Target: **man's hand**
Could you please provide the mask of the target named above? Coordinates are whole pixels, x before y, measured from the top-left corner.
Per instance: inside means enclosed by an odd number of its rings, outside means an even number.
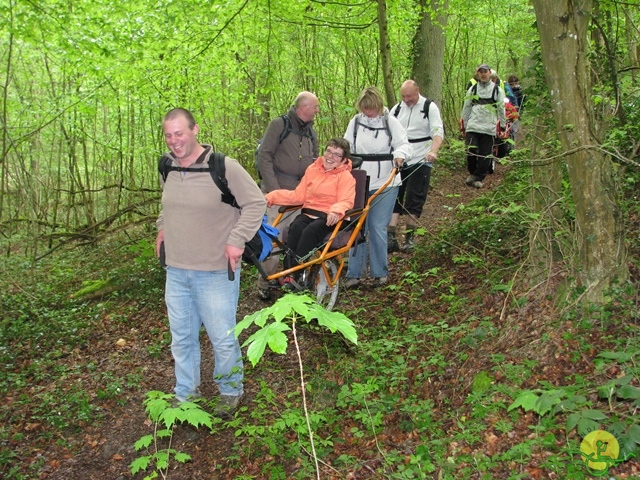
[[[236,265],[241,259],[244,249],[227,244],[225,248],[225,256],[228,260],[231,266],[231,270],[235,273]]]
[[[395,158],[394,161],[395,161],[395,165],[399,168],[401,168],[402,167],[404,163],[404,159],[402,158]]]

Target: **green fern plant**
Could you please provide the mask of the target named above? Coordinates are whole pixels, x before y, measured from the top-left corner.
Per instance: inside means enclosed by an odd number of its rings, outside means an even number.
[[[155,470],[143,478],[146,480],[154,479],[161,475],[163,479],[167,479],[169,466],[172,459],[181,463],[187,463],[191,458],[188,454],[178,451],[171,446],[175,426],[179,423],[184,422],[197,428],[202,425],[213,428],[212,415],[203,410],[196,402],[182,402],[176,407],[172,407],[170,402],[174,399],[174,395],[158,391],[149,391],[144,402],[146,411],[154,425],[153,433],[140,438],[134,445],[136,452],[145,449],[151,450],[149,454],[138,457],[130,465],[131,474],[135,474],[141,471],[146,471],[151,465]],[[168,443],[166,448],[161,447],[159,441],[163,439],[167,439]]]
[[[306,401],[306,391],[302,358],[297,338],[296,324],[302,321],[309,323],[316,320],[319,326],[326,328],[333,333],[339,332],[350,342],[357,344],[357,334],[352,321],[342,313],[329,311],[319,305],[307,295],[287,294],[279,299],[271,306],[263,309],[245,317],[235,328],[236,338],[249,327],[255,325],[260,328],[255,332],[244,342],[243,347],[247,346],[247,357],[254,367],[263,356],[267,346],[274,352],[280,354],[286,353],[289,342],[286,332],[291,331],[297,354],[300,373],[302,400],[306,422],[317,478],[320,479],[320,471],[314,443],[313,431]]]
[[[567,434],[575,428],[578,434],[582,437],[595,430],[604,429],[615,436],[620,445],[620,458],[624,460],[637,456],[640,452],[640,420],[636,413],[640,403],[640,389],[631,383],[639,379],[637,361],[640,356],[640,349],[631,351],[611,351],[601,352],[596,359],[596,364],[605,364],[610,361],[618,362],[628,374],[611,380],[595,388],[584,385],[577,385],[554,387],[548,384],[542,385],[548,388],[522,391],[508,408],[508,412],[521,407],[525,411],[532,411],[541,416],[567,414],[565,426]],[[606,408],[594,408],[593,402],[589,400],[595,390],[602,401],[606,401]]]

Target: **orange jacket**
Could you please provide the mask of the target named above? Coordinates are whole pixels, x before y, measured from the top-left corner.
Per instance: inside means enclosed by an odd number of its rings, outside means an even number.
[[[511,123],[519,119],[519,114],[517,109],[511,102],[505,104],[505,108],[507,120]]]
[[[336,213],[343,217],[346,211],[353,208],[355,193],[355,180],[351,173],[352,165],[350,160],[329,171],[324,170],[323,157],[321,156],[307,168],[303,177],[295,190],[275,190],[265,195],[269,206],[275,205],[303,205],[303,207],[328,213]]]

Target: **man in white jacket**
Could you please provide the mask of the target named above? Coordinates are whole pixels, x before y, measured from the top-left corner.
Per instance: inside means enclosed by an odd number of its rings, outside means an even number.
[[[394,106],[390,113],[398,119],[407,132],[409,142],[412,146],[411,157],[405,164],[401,172],[402,184],[399,191],[391,221],[387,227],[388,239],[388,252],[398,251],[399,247],[396,235],[396,228],[400,215],[406,215],[406,227],[405,242],[401,250],[410,252],[414,247],[414,235],[417,219],[421,216],[428,193],[432,168],[437,158],[437,154],[444,137],[444,129],[439,108],[434,102],[421,95],[418,84],[413,80],[407,80],[401,85],[400,92],[402,101]]]
[[[467,164],[470,175],[466,179],[465,183],[476,188],[484,187],[483,181],[487,174],[493,173],[494,161],[492,154],[496,131],[497,121],[503,130],[506,125],[506,120],[504,102],[505,92],[491,80],[491,68],[486,64],[481,64],[476,70],[478,82],[469,88],[463,107],[461,118],[461,124],[465,137],[465,142],[467,149]]]

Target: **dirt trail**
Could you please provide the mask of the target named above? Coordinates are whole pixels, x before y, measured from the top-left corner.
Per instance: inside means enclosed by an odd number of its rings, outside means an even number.
[[[173,363],[168,348],[163,351],[159,358],[151,358],[144,345],[145,341],[142,334],[138,344],[133,343],[128,346],[122,368],[131,371],[141,370],[143,374],[142,386],[135,392],[124,391],[119,404],[114,401],[103,402],[100,407],[104,416],[99,425],[88,426],[80,433],[69,432],[65,437],[70,448],[59,447],[52,441],[49,448],[38,452],[34,461],[40,461],[45,464],[39,470],[39,478],[57,480],[95,480],[114,479],[121,480],[130,478],[129,465],[138,455],[132,447],[141,436],[152,433],[152,426],[146,417],[142,403],[146,391],[154,390],[171,391],[173,387]],[[429,232],[435,232],[440,226],[454,220],[456,206],[466,204],[487,191],[492,189],[502,181],[505,167],[499,167],[495,174],[486,179],[484,188],[480,190],[464,185],[467,172],[460,160],[461,167],[453,171],[437,167],[432,177],[432,186],[423,215],[418,224]],[[214,437],[205,433],[196,441],[190,441],[188,431],[179,428],[174,437],[174,447],[181,451],[187,451],[194,458],[187,465],[179,465],[170,475],[173,480],[204,478],[213,478],[212,473],[230,453],[235,440],[231,428]],[[85,360],[100,363],[106,358],[113,357],[112,346],[123,332],[115,329],[102,334],[114,337],[102,343],[106,349],[95,348]],[[254,286],[249,286],[248,291],[240,298],[239,318],[262,308],[266,305],[256,297]],[[148,332],[154,329],[166,329],[164,312],[158,312],[158,317],[141,319],[136,329],[140,332]],[[212,359],[210,344],[203,339],[202,372],[212,372]],[[245,383],[246,396],[245,403],[250,402],[259,390],[256,380],[249,375]],[[213,397],[215,393],[211,381],[207,381],[208,374],[203,373],[202,391],[205,397]],[[391,270],[391,282],[404,272]],[[418,242],[429,241],[429,234],[417,239]],[[220,473],[216,478],[234,478]],[[72,455],[71,450],[79,452]]]

